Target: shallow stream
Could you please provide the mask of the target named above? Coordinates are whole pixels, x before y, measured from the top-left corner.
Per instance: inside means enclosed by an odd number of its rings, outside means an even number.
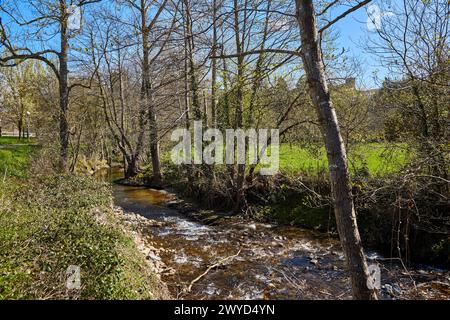
[[[326,234],[289,226],[280,226],[247,221],[232,222],[213,226],[201,224],[166,206],[175,197],[169,192],[139,187],[131,187],[114,184],[114,194],[115,204],[123,208],[125,212],[133,212],[157,221],[157,226],[146,229],[147,241],[157,248],[161,248],[158,256],[152,256],[148,259],[161,260],[172,272],[163,273],[162,278],[167,284],[173,296],[184,299],[351,299],[351,292],[348,277],[344,267],[344,258],[337,239]],[[406,268],[400,261],[383,258],[374,252],[366,252],[369,264],[378,263],[381,271],[381,296],[386,299],[450,299],[450,271],[417,265]],[[191,291],[187,289],[192,282]],[[198,276],[198,280],[192,283]]]

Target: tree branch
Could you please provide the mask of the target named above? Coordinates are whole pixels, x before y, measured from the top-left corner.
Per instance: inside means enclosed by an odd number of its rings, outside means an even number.
[[[340,20],[346,17],[346,16],[362,7],[371,2],[373,0],[365,0],[352,7],[331,21],[319,30],[318,33],[322,33],[327,29],[336,23]]]
[[[300,49],[298,49],[298,51],[283,49],[259,49],[255,50],[247,51],[244,52],[233,54],[214,56],[209,57],[212,59],[233,58],[239,57],[264,53],[276,53],[287,54],[297,56],[301,56]]]

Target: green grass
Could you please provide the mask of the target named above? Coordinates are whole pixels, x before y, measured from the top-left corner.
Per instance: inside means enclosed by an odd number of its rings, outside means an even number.
[[[349,154],[349,166],[352,174],[364,172],[374,176],[379,176],[399,171],[406,163],[408,159],[408,153],[403,145],[391,145],[379,143],[369,143],[350,147]],[[317,175],[318,173],[327,172],[328,168],[328,162],[326,158],[326,153],[324,148],[303,148],[298,146],[286,144],[280,145],[280,170],[288,174],[303,173],[310,175]]]
[[[18,137],[9,137],[2,136],[4,137],[0,137],[0,145],[13,144],[32,144],[36,142],[36,139],[34,138],[28,138],[30,139],[23,138],[19,139]]]
[[[351,145],[348,151],[348,158],[349,168],[352,175],[372,176],[377,177],[398,172],[405,166],[410,158],[411,154],[406,145],[398,143],[397,144],[391,143],[372,142],[370,143],[361,143],[357,145]],[[279,154],[279,170],[286,174],[303,174],[311,176],[315,176],[328,173],[328,163],[326,155],[325,148],[312,145],[305,146],[301,146],[285,143],[280,145]],[[170,150],[162,153],[162,158],[163,163],[171,163],[171,159]],[[225,165],[216,165],[216,169],[224,170]],[[261,165],[258,166],[256,171],[259,171]],[[147,167],[151,171],[151,166]],[[191,154],[193,157],[194,149]],[[270,154],[270,147],[268,151]]]
[[[37,147],[32,145],[24,145],[22,146],[16,146],[12,147],[8,146],[4,147],[0,147],[0,175],[2,179],[6,176],[11,176],[23,178],[26,177],[26,169],[31,157],[35,152]]]
[[[26,172],[27,166],[32,156],[35,152],[38,147],[35,144],[36,139],[32,138],[28,139],[30,140],[24,139],[19,140],[17,137],[0,137],[0,175],[1,179],[10,176],[22,178],[26,178]]]

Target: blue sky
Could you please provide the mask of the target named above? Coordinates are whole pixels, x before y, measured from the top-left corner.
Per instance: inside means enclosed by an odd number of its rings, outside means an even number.
[[[348,56],[355,57],[363,64],[363,70],[362,79],[358,79],[357,85],[368,88],[375,88],[380,86],[379,81],[384,79],[387,74],[387,69],[382,66],[378,57],[367,52],[363,46],[367,37],[374,36],[374,32],[369,30],[367,26],[368,15],[365,8],[361,8],[345,18],[336,23],[335,28],[340,34],[337,45],[348,50]],[[376,73],[378,81],[375,81],[373,74]]]
[[[370,88],[378,87],[380,84],[374,81],[373,73],[376,72],[378,80],[383,80],[387,74],[387,70],[380,65],[379,59],[375,56],[367,52],[362,46],[364,45],[364,41],[372,32],[368,30],[366,23],[368,18],[365,9],[360,9],[347,18],[340,21],[335,25],[340,34],[339,45],[347,50],[348,50],[350,56],[358,58],[364,66],[363,70],[363,80],[359,79],[358,84]]]

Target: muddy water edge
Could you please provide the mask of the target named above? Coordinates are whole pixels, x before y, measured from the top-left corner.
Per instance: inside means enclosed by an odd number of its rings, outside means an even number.
[[[176,210],[169,208],[170,204],[177,200],[175,195],[163,190],[126,186],[113,183],[114,205],[121,207],[125,213],[136,213],[156,222],[143,230],[146,241],[159,251],[157,255],[151,254],[147,258],[163,263],[166,267],[161,276],[174,298],[185,299],[351,299],[351,293],[348,277],[344,267],[344,259],[338,240],[330,235],[294,227],[260,223],[254,221],[239,219],[221,219],[212,226],[194,220]],[[366,252],[370,264],[378,264],[381,271],[381,297],[385,299],[450,299],[450,271],[437,269],[422,265],[405,267],[400,261],[385,258],[374,252]],[[109,174],[108,180],[117,178],[117,174]]]

